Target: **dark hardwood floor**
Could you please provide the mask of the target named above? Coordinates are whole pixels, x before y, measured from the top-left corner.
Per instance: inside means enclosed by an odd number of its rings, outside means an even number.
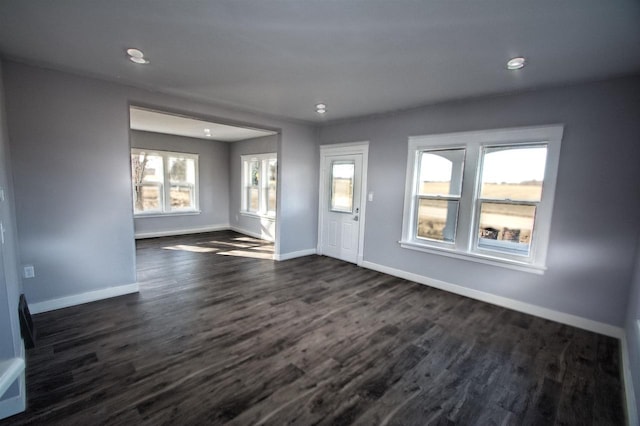
[[[273,251],[271,244],[227,231],[205,234],[144,240],[137,242],[140,293],[37,315],[38,347],[28,352],[27,382],[28,410],[0,424],[123,425],[147,424],[316,425],[617,425],[624,424],[617,340],[444,292],[324,257],[312,256],[279,262],[266,259]]]

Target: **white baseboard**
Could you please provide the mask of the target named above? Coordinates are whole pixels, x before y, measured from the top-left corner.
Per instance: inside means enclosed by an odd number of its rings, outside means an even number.
[[[19,392],[18,395],[0,401],[0,419],[4,419],[19,413],[25,411],[26,407],[26,393],[25,370],[25,355],[24,344],[22,344],[19,357],[15,359],[15,365],[11,366],[15,368],[6,376],[6,380],[9,381],[6,388],[0,392],[0,396],[18,379]],[[5,380],[4,374],[0,382]]]
[[[380,272],[464,296],[513,310],[583,329],[615,338],[621,339],[624,333],[623,329],[612,325],[573,315],[504,297],[472,289],[455,284],[449,283],[424,276],[366,261],[363,261],[360,266]]]
[[[138,283],[133,283],[131,284],[123,285],[114,287],[110,287],[102,289],[73,295],[34,303],[29,305],[29,309],[32,314],[36,314],[91,302],[128,294],[139,292],[139,287]]]
[[[316,250],[317,249],[314,248],[310,249],[298,251],[280,254],[274,254],[274,260],[281,261],[287,260],[300,257],[312,255],[316,254]]]
[[[255,238],[267,241],[274,242],[273,238],[268,238],[258,233],[247,230],[246,229],[234,226],[230,226],[229,229],[236,232]]]
[[[190,234],[198,233],[211,232],[231,229],[229,224],[222,224],[218,225],[214,225],[205,227],[195,228],[177,229],[165,231],[150,232],[142,233],[135,233],[135,239],[141,239],[162,237],[171,236]]]
[[[636,400],[629,355],[628,341],[625,334],[621,337],[622,367],[623,384],[625,392],[625,406],[628,425],[639,425],[638,408],[636,404]]]
[[[19,377],[25,368],[25,363],[24,359],[19,357],[9,359],[0,362],[0,399],[4,394]]]

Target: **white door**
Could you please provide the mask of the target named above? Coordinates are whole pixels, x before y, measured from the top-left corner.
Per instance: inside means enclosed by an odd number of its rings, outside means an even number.
[[[359,249],[362,210],[361,201],[363,178],[363,153],[350,154],[336,155],[327,154],[322,156],[322,172],[324,188],[321,192],[320,208],[322,209],[321,213],[320,234],[321,242],[320,253],[357,264]]]

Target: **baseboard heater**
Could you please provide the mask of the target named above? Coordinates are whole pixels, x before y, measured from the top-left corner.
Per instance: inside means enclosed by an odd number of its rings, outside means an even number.
[[[21,334],[24,341],[25,348],[28,349],[35,347],[36,337],[36,331],[28,306],[28,305],[25,297],[23,293],[20,297],[18,307],[20,324]]]

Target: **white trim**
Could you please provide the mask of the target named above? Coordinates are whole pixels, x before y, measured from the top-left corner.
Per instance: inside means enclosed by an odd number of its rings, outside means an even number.
[[[363,261],[361,266],[373,270],[446,291],[506,308],[553,321],[583,329],[619,339],[622,338],[624,332],[622,328],[608,324],[546,308],[473,289],[393,268],[367,261]]]
[[[505,259],[504,263],[494,261],[493,265],[515,269],[512,266],[526,264],[532,267],[520,269],[541,274],[545,272],[555,190],[562,137],[564,128],[562,124],[439,134],[409,137],[408,145],[401,243],[403,248],[413,249],[419,246],[430,249],[430,253],[447,255],[452,252],[450,245],[457,253],[476,255],[482,258]],[[480,182],[483,164],[482,157],[484,148],[496,146],[538,145],[545,144],[547,148],[547,155],[541,200],[537,205],[535,217],[535,231],[532,235],[530,252],[527,256],[486,250],[478,246],[479,211],[481,199],[480,194]],[[417,238],[417,209],[416,205],[420,152],[433,150],[465,148],[465,155],[457,224],[456,241],[445,246],[441,243],[422,240]]]
[[[275,240],[268,238],[264,238],[266,237],[258,233],[247,230],[236,226],[232,226],[228,228],[235,232],[259,239],[266,241],[272,242]]]
[[[163,172],[163,181],[154,183],[163,189],[163,195],[161,198],[161,207],[159,211],[153,211],[146,213],[144,211],[136,213],[134,204],[134,218],[149,217],[156,217],[177,215],[184,214],[200,214],[199,203],[199,154],[195,153],[185,153],[153,149],[140,148],[130,147],[131,156],[136,155],[147,154],[162,158]],[[169,161],[170,157],[177,158],[184,158],[194,161],[194,184],[193,188],[194,202],[193,208],[172,210],[170,200],[170,176]],[[135,204],[135,193],[133,178],[133,170],[131,171],[132,195]]]
[[[275,231],[274,240],[274,257],[280,253],[281,245],[281,223],[282,215],[280,207],[282,204],[282,168],[280,162],[280,157],[282,150],[282,134],[281,132],[277,134],[277,146],[276,153],[278,157],[276,192],[276,219],[274,233]]]
[[[91,302],[110,298],[133,293],[137,293],[139,290],[139,283],[135,283],[107,288],[58,298],[34,303],[30,307],[31,314],[36,314]]]
[[[638,416],[638,408],[636,404],[635,394],[628,349],[628,343],[625,335],[623,335],[621,339],[622,365],[623,384],[625,392],[625,407],[627,422],[628,425],[636,425],[640,424]]]
[[[141,233],[135,233],[135,239],[155,238],[160,237],[182,235],[198,233],[212,232],[216,231],[227,230],[231,229],[229,224],[221,224],[219,225],[213,225],[205,227],[196,228],[178,229],[166,231],[160,231]]]
[[[281,254],[274,254],[274,260],[278,261],[282,261],[291,259],[305,256],[314,255],[318,252],[315,248],[311,248],[313,249],[309,249],[292,252]]]
[[[328,144],[320,145],[320,150],[321,154],[327,151],[331,152],[331,155],[341,155],[355,153],[361,153],[364,147],[368,148],[369,144],[369,141],[355,141],[357,142],[338,143],[332,144]]]
[[[25,411],[26,407],[26,393],[25,370],[25,352],[23,343],[21,340],[20,356],[13,359],[12,364],[16,363],[12,366],[14,369],[10,374],[11,377],[14,377],[8,384],[7,388],[0,390],[0,397],[17,379],[19,386],[19,392],[16,396],[0,401],[0,419],[4,419],[19,413]],[[1,382],[5,379],[5,375],[3,373],[0,382]],[[16,376],[16,366],[19,370]],[[10,380],[9,376],[7,376],[7,380]]]
[[[318,233],[316,253],[322,255],[323,239],[323,226],[324,216],[323,201],[326,196],[324,162],[326,156],[357,154],[362,154],[362,160],[359,225],[359,236],[357,258],[357,266],[362,262],[364,253],[364,241],[366,214],[368,187],[367,183],[368,179],[368,163],[369,141],[356,142],[320,145],[319,182],[318,224]]]
[[[182,211],[175,211],[167,213],[159,213],[155,212],[147,213],[134,213],[134,219],[151,218],[163,217],[186,216],[191,216],[200,215],[202,212],[199,210],[186,210]]]
[[[25,367],[25,362],[23,358],[16,357],[6,360],[0,362],[0,399],[4,394],[20,375],[24,371]]]
[[[417,244],[410,241],[399,241],[400,246],[403,248],[434,254],[491,265],[526,272],[542,275],[546,271],[546,267],[539,266],[526,263],[522,263],[507,259],[493,257],[474,252],[463,252],[450,249],[439,248],[437,249],[421,244]]]
[[[275,214],[277,214],[278,177],[278,172],[279,168],[277,152],[268,152],[270,153],[250,154],[245,154],[240,156],[241,164],[241,186],[240,191],[241,203],[240,214],[262,217],[271,217],[275,219]],[[259,210],[256,212],[249,211],[248,206],[247,194],[246,193],[248,173],[249,173],[248,164],[253,161],[259,162],[260,173],[259,202]],[[265,191],[268,191],[268,163],[274,159],[276,162],[276,211],[269,215],[268,200],[265,199]]]
[[[275,215],[271,215],[255,213],[251,212],[241,211],[238,213],[242,216],[248,217],[256,219],[265,219],[270,221],[275,222],[276,218]]]

